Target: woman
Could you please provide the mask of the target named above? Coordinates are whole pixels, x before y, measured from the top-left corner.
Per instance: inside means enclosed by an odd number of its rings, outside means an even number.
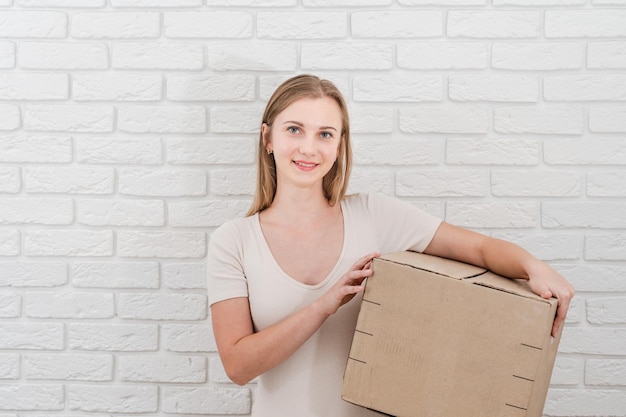
[[[349,119],[344,99],[333,83],[308,75],[301,75],[288,80],[278,87],[266,107],[260,134],[258,157],[258,180],[255,198],[247,217],[226,223],[212,234],[209,250],[209,294],[215,339],[226,372],[235,383],[244,385],[258,376],[258,385],[252,415],[256,417],[299,416],[364,416],[377,414],[341,400],[341,384],[358,311],[358,302],[348,302],[363,290],[362,281],[372,274],[371,260],[380,254],[409,250],[450,258],[484,267],[504,276],[528,279],[532,290],[543,297],[557,297],[560,304],[553,329],[555,335],[560,331],[574,290],[557,272],[516,245],[452,226],[402,201],[381,195],[345,196],[351,165]]]

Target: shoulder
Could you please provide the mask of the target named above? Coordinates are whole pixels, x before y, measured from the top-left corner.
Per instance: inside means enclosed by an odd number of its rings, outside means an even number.
[[[406,204],[405,202],[393,197],[383,194],[371,192],[373,193],[356,193],[345,197],[343,201],[344,205],[353,208],[361,208],[367,211],[387,206],[396,206]]]
[[[210,237],[210,247],[228,245],[228,246],[241,244],[253,230],[256,219],[256,216],[250,216],[248,217],[232,219],[224,223],[213,232]]]

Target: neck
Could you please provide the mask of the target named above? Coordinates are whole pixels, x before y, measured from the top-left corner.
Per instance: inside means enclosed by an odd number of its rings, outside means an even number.
[[[272,204],[266,211],[268,215],[272,215],[273,218],[282,220],[280,222],[298,222],[295,224],[312,223],[318,222],[321,219],[325,218],[336,210],[340,210],[338,205],[332,207],[323,194],[321,189],[316,190],[308,189],[293,189],[288,192],[281,192],[279,187]]]

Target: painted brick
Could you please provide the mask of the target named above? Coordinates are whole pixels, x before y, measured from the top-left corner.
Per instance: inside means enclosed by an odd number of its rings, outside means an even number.
[[[595,264],[556,264],[552,266],[570,281],[577,291],[582,292],[626,292],[626,282],[623,278],[626,268],[622,266],[616,266],[605,264],[593,263]]]
[[[507,232],[505,233],[494,233],[492,236],[515,243],[532,253],[536,257],[545,261],[568,260],[582,259],[583,238],[568,234],[561,234],[552,232],[547,234],[524,234]]]
[[[303,0],[303,5],[307,7],[326,7],[339,6],[360,7],[369,6],[388,5],[392,3],[392,0]],[[260,0],[255,0],[258,1],[260,4]]]
[[[125,257],[184,258],[200,258],[206,256],[206,235],[202,232],[170,232],[166,231],[156,232],[139,232],[121,231],[117,233],[117,246],[119,255]]]
[[[450,10],[447,16],[447,35],[453,38],[459,37],[478,38],[536,38],[540,35],[541,17],[538,11],[485,11],[477,10],[473,11],[459,10]]]
[[[294,43],[276,42],[263,42],[250,41],[243,43],[220,43],[212,42],[208,47],[208,65],[209,69],[219,71],[293,71],[297,69],[298,61],[297,47]]]
[[[567,416],[574,415],[585,417],[596,416],[599,409],[611,416],[622,417],[626,416],[626,408],[623,407],[626,402],[626,391],[619,389],[557,389],[553,389],[548,392],[546,404],[543,412],[548,415]]]
[[[251,394],[249,389],[245,388],[237,388],[205,387],[197,388],[165,387],[163,391],[163,410],[165,413],[188,414],[249,414],[251,406]]]
[[[88,355],[66,354],[57,353],[51,354],[28,354],[24,356],[24,375],[27,380],[58,380],[81,381],[111,381],[113,377],[113,355],[108,355],[96,354]]]
[[[543,146],[545,162],[549,164],[562,165],[574,165],[596,164],[619,165],[626,165],[626,140],[620,138],[610,139],[598,139],[591,141],[579,139],[568,139],[567,140],[549,141],[544,142]]]
[[[67,390],[67,406],[69,410],[75,410],[91,412],[134,413],[139,413],[156,412],[158,408],[158,387],[154,386],[133,386],[129,385],[117,386],[87,385],[68,385]]]
[[[74,204],[71,199],[31,198],[4,198],[1,206],[0,204],[0,224],[31,224],[68,225],[72,223],[74,219]]]
[[[219,107],[214,107],[210,109],[210,131],[214,133],[258,133],[260,129],[263,109],[257,106],[221,106]]]
[[[626,36],[626,11],[618,9],[608,9],[600,10],[546,10],[545,15],[545,35],[549,38],[601,37],[622,36]]]
[[[623,355],[626,348],[626,329],[621,328],[573,327],[568,328],[566,325],[559,347],[559,351],[563,353],[579,353],[609,355]]]
[[[19,230],[0,230],[0,256],[16,256],[20,254],[21,236]]]
[[[69,77],[65,74],[48,74],[26,73],[5,73],[0,75],[0,99],[5,100],[63,100],[69,98]]]
[[[205,294],[164,294],[142,293],[125,293],[118,295],[117,315],[121,318],[126,319],[165,320],[201,320],[206,318],[207,314],[207,299]]]
[[[164,202],[160,200],[106,200],[99,199],[95,200],[79,200],[77,207],[77,223],[93,226],[163,226],[165,223],[165,209]]]
[[[348,188],[348,194],[359,192],[373,192],[393,195],[395,184],[394,172],[372,169],[367,169],[357,166],[352,170],[350,181]]]
[[[163,161],[163,155],[160,139],[150,138],[136,138],[130,137],[126,138],[80,137],[75,139],[76,159],[80,163],[106,164],[158,165]]]
[[[256,83],[255,77],[250,75],[220,75],[213,74],[209,75],[183,75],[169,76],[167,79],[167,98],[172,101],[253,101],[257,92],[255,91]]]
[[[353,80],[353,98],[355,101],[380,102],[386,101],[397,102],[441,101],[443,97],[444,86],[443,85],[443,79],[440,75],[424,76],[417,76],[413,75],[409,76],[402,75],[398,76],[381,75],[379,76],[355,76]]]
[[[95,288],[150,288],[154,289],[159,287],[159,264],[156,262],[116,262],[109,261],[105,262],[74,262],[72,265],[72,284],[74,287]]]
[[[587,52],[587,66],[591,69],[621,69],[626,68],[626,42],[620,41],[612,41],[608,42],[592,42],[588,43]]]
[[[67,163],[72,161],[72,140],[70,137],[56,136],[35,136],[11,135],[9,136],[0,136],[0,162],[19,163]]]
[[[499,170],[491,172],[491,190],[493,195],[502,197],[506,196],[511,197],[516,196],[525,197],[573,197],[582,195],[582,181],[581,174],[576,171],[548,171],[544,170],[532,171],[525,169],[521,170]]]
[[[58,193],[81,194],[112,194],[114,189],[114,173],[113,169],[101,167],[79,168],[65,166],[61,167],[36,167],[26,168],[24,174],[25,190],[30,193]]]
[[[100,38],[115,39],[138,38],[156,38],[160,36],[160,14],[153,12],[83,12],[73,14],[71,24],[71,35],[75,38]]]
[[[353,38],[409,38],[432,37],[439,37],[443,35],[443,29],[444,13],[440,11],[391,11],[387,12],[375,11],[357,11],[351,14],[351,33]]]
[[[67,34],[67,14],[58,12],[32,11],[0,11],[0,38],[64,38]]]
[[[371,139],[367,138],[353,142],[354,163],[361,165],[391,165],[395,166],[418,165],[433,165],[441,162],[441,157],[442,145],[439,141],[414,139],[406,140],[402,139],[398,140],[387,140]]]
[[[109,66],[108,49],[107,45],[103,43],[45,42],[21,42],[18,57],[18,65],[22,68],[31,69],[96,70],[106,70]]]
[[[264,101],[268,101],[276,88],[283,82],[287,80],[290,76],[280,75],[268,75],[259,75],[259,92],[260,90],[259,98]],[[336,87],[340,90],[345,97],[349,97],[351,79],[346,74],[338,73],[328,73],[324,74],[320,74],[323,79],[327,79],[334,83]]]
[[[133,106],[131,107],[123,107],[118,110],[118,127],[121,131],[135,133],[201,133],[206,132],[206,109],[202,106],[161,106],[157,107],[147,106]]]
[[[187,263],[176,263],[166,264],[162,266],[163,274],[163,283],[167,288],[176,289],[204,289],[207,287],[206,276],[206,267],[205,263],[186,262]]]
[[[6,293],[0,294],[0,318],[18,318],[21,314],[21,308],[22,304],[21,300],[21,296],[17,293],[10,294],[5,292]],[[3,362],[3,358],[0,354],[0,379],[2,379],[4,373]]]
[[[542,226],[546,228],[570,228],[574,227],[583,228],[592,228],[613,229],[626,228],[626,220],[621,214],[626,208],[625,203],[613,202],[595,202],[560,203],[544,202],[542,205]]]
[[[100,7],[105,6],[107,0],[16,0],[16,3],[22,7],[49,7],[72,8],[96,8]]]
[[[626,386],[626,360],[620,359],[587,359],[585,363],[585,384],[595,386],[608,386],[612,385],[619,386]]]
[[[16,61],[16,48],[15,43],[11,42],[6,42],[0,41],[0,68],[5,69],[14,68]]]
[[[0,131],[9,131],[14,130],[20,127],[21,123],[21,114],[20,107],[12,105],[0,105]]]
[[[204,201],[184,201],[171,203],[168,207],[169,219],[170,226],[177,227],[217,227],[229,220],[244,216],[250,205],[250,201],[242,200],[206,200]]]
[[[78,350],[99,351],[108,351],[131,352],[155,351],[158,347],[158,326],[145,324],[87,324],[71,323],[68,327],[68,346],[72,349]]]
[[[597,197],[626,197],[626,189],[623,184],[626,184],[626,172],[619,170],[603,170],[601,171],[591,171],[587,173],[587,195]]]
[[[569,385],[573,386],[577,385],[582,381],[584,372],[584,361],[577,359],[562,358],[557,356],[555,363],[551,380],[551,384],[556,385]]]
[[[611,106],[609,107],[595,107],[589,109],[589,130],[592,132],[605,133],[619,133],[626,132],[626,107]]]
[[[387,70],[392,69],[393,63],[393,50],[391,45],[385,43],[347,42],[336,42],[332,43],[305,43],[301,45],[301,67],[305,70]]]
[[[0,410],[17,410],[21,411],[38,410],[46,411],[55,410],[64,410],[64,391],[62,385],[52,384],[13,384],[9,385],[0,385]]]
[[[65,285],[68,281],[68,267],[66,262],[41,262],[18,261],[14,262],[0,262],[0,286],[29,287],[51,287]]]
[[[537,140],[531,139],[511,139],[491,137],[485,138],[451,138],[446,140],[446,164],[455,165],[538,165],[539,161],[540,144]]]
[[[544,77],[544,96],[546,100],[551,101],[621,101],[626,100],[626,76],[620,75],[607,75],[586,74],[582,75],[563,75]]]
[[[110,106],[66,105],[26,105],[24,112],[24,128],[28,131],[50,131],[73,132],[109,132],[113,131],[114,109]]]
[[[168,139],[166,142],[166,148],[167,162],[174,165],[197,164],[216,164],[220,165],[237,164],[251,164],[255,162],[257,141],[250,138],[229,138],[217,139],[204,138],[200,139]]]
[[[503,107],[494,109],[494,128],[496,132],[503,133],[570,134],[579,134],[583,133],[584,127],[584,109],[578,106],[557,107],[531,106],[523,107]]]
[[[116,69],[139,69],[162,70],[198,70],[204,68],[204,49],[203,45],[195,43],[168,43],[146,42],[128,42],[124,43],[115,43],[112,47],[112,66]]]
[[[73,76],[72,85],[72,95],[75,101],[159,101],[162,97],[162,77],[157,74],[77,74]]]
[[[309,11],[307,12],[259,12],[256,17],[257,27],[257,37],[263,39],[342,39],[348,34],[348,15],[344,12],[331,12],[333,11],[321,12]]]
[[[255,189],[256,169],[250,168],[234,168],[232,169],[218,169],[210,171],[210,179],[209,188],[211,194],[223,196],[238,196],[236,195],[253,196]]]
[[[90,318],[98,319],[107,318],[112,318],[114,315],[114,303],[113,294],[109,293],[64,292],[30,292],[25,294],[24,303],[25,316],[33,318],[73,318],[77,319]]]
[[[440,41],[424,42],[398,43],[396,50],[398,67],[402,68],[411,69],[482,69],[487,67],[488,61],[488,48],[486,43],[480,42],[458,42],[445,40],[445,42]]]
[[[180,383],[202,383],[207,381],[207,358],[199,356],[134,356],[119,356],[117,364],[119,377],[121,381],[137,382],[148,382],[152,383],[157,382]]]
[[[20,354],[5,353],[1,353],[0,356],[0,379],[15,379],[19,378],[20,370]]]
[[[466,202],[454,202],[450,201],[446,203],[446,221],[462,227],[475,228],[534,228],[537,224],[537,205],[533,203],[522,202],[518,203],[507,202],[489,203],[478,202],[474,203]]]
[[[393,131],[394,119],[394,110],[389,107],[391,106],[366,106],[357,104],[351,107],[350,124],[351,133],[390,133]]]
[[[483,107],[476,107],[442,105],[438,106],[426,106],[411,108],[401,108],[399,111],[399,125],[400,131],[407,133],[486,133],[489,127],[490,116],[488,110]]]
[[[465,6],[478,5],[484,5],[488,3],[488,0],[398,0],[398,4],[409,6],[435,5],[439,6],[440,5]]]
[[[398,196],[433,197],[485,196],[486,191],[486,180],[485,175],[482,171],[458,170],[443,171],[437,170],[403,171],[396,172],[396,187],[395,191]]]
[[[454,101],[485,101],[508,102],[536,102],[539,96],[539,85],[536,77],[523,75],[495,75],[468,74],[464,75],[455,75],[448,77],[448,94],[450,99]]]
[[[0,349],[40,350],[59,350],[64,348],[64,329],[63,324],[48,322],[26,323],[8,322],[4,322],[0,324]],[[3,398],[1,394],[0,398]]]
[[[113,252],[113,233],[109,231],[63,230],[59,229],[55,230],[50,229],[48,230],[30,230],[25,233],[24,241],[25,254],[29,256],[65,256],[69,257],[80,256],[112,256]]]
[[[252,37],[253,31],[253,16],[250,12],[232,11],[215,11],[203,12],[195,11],[193,12],[166,12],[164,15],[164,26],[165,36],[169,38],[231,38],[235,39]]]
[[[113,7],[126,8],[137,8],[141,7],[146,8],[158,8],[162,7],[166,8],[179,7],[195,7],[200,6],[203,4],[202,0],[111,0],[110,2]]]
[[[227,375],[219,358],[211,358],[209,364],[209,371],[210,381],[217,383],[232,383],[230,379]]]
[[[496,6],[505,6],[509,5],[514,6],[558,6],[577,5],[581,5],[585,4],[585,0],[493,0],[493,4]]]
[[[603,260],[607,261],[618,260],[626,260],[626,234],[620,233],[610,233],[606,234],[588,234],[585,238],[585,260]]]
[[[217,352],[217,347],[213,335],[211,326],[207,324],[164,324],[162,327],[163,348],[168,351],[177,352]]]
[[[561,43],[531,43],[519,42],[511,43],[497,42],[493,44],[491,52],[491,63],[493,68],[511,70],[523,70],[533,71],[570,69],[578,69],[582,68],[584,61],[584,48],[581,44],[559,42]]]
[[[0,193],[8,193],[15,194],[19,192],[21,188],[21,172],[19,168],[15,167],[16,168],[0,168]]]
[[[626,323],[626,311],[624,311],[623,306],[626,299],[625,297],[603,297],[601,298],[586,298],[586,304],[587,318],[590,323],[595,324],[622,324]]]
[[[119,190],[121,194],[143,196],[201,196],[206,195],[207,185],[206,172],[201,170],[167,170],[163,171],[144,169],[125,168],[120,170],[119,175]]]

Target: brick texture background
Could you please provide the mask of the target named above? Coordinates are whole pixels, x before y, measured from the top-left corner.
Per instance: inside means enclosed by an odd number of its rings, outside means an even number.
[[[264,103],[282,79],[308,71],[333,80],[349,100],[354,132],[355,170],[349,191],[373,191],[398,196],[456,224],[517,242],[561,271],[579,290],[570,311],[545,410],[546,416],[626,416],[626,0],[0,0],[0,417],[115,415],[248,415],[255,388],[230,385],[219,363],[208,317],[204,263],[211,232],[226,220],[244,214],[253,192],[255,142]]]

